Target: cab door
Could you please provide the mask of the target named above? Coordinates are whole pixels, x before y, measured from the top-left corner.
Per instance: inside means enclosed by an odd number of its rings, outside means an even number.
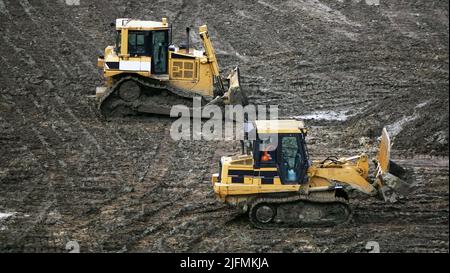
[[[303,134],[281,134],[279,142],[280,149],[278,161],[278,168],[280,176],[281,182],[284,184],[299,184],[304,182],[307,178],[306,173],[309,166],[308,158],[307,153],[305,149],[305,143]]]
[[[152,74],[168,74],[168,31],[153,31],[152,34]]]

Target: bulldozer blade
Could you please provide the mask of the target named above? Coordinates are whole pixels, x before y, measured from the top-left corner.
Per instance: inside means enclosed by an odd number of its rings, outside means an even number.
[[[383,187],[379,188],[379,193],[382,199],[386,202],[394,203],[398,201],[398,195],[394,190],[387,186],[381,186]]]
[[[378,162],[378,166],[381,172],[386,174],[389,170],[390,152],[391,144],[389,135],[386,129],[387,128],[383,128],[380,142],[379,149],[377,154],[376,159]]]
[[[212,100],[208,102],[205,106],[212,105],[216,105],[221,106],[225,105],[224,97],[222,96],[218,96],[216,97]]]
[[[412,176],[412,171],[404,168],[395,162],[391,160],[389,162],[389,173],[381,175],[383,179],[387,185],[400,194],[405,196],[411,193],[414,188],[413,182],[414,180]]]
[[[390,159],[390,149],[391,147],[390,138],[386,128],[383,128],[381,138],[379,150],[376,158],[378,163],[377,174],[377,179],[379,187],[378,189],[380,194],[385,201],[393,202],[397,201],[399,195],[405,196],[411,193],[413,188],[411,183],[412,179],[410,172],[395,162]]]
[[[243,106],[248,105],[248,99],[245,93],[242,89],[240,85],[240,79],[239,68],[237,67],[228,75],[227,79],[229,83],[229,88],[222,96],[218,96],[213,99],[206,104],[206,106],[211,105],[216,105],[220,106],[229,105],[241,105]]]
[[[240,76],[239,69],[237,66],[230,74],[228,77],[229,87],[228,91],[224,94],[224,97],[226,97],[227,104],[234,105],[240,105],[244,106],[248,105],[248,99],[245,93],[242,89],[240,85]]]
[[[386,173],[381,175],[384,184],[396,192],[404,196],[405,196],[411,193],[413,186],[412,188],[411,184],[397,176],[394,175],[390,173]]]

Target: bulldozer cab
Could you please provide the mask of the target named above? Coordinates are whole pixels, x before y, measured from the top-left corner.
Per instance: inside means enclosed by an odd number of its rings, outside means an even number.
[[[300,184],[307,181],[306,173],[309,166],[309,162],[305,140],[305,132],[299,129],[297,124],[292,123],[293,127],[277,128],[267,128],[265,124],[256,124],[257,132],[253,145],[254,169],[271,168],[276,168],[277,176],[279,176],[282,184]]]
[[[128,35],[127,41],[128,51],[128,55],[132,57],[151,57],[151,74],[167,74],[168,70],[168,55],[169,37],[168,30],[155,30],[151,31],[149,30],[143,31],[133,30],[129,30],[127,35]],[[117,48],[120,53],[121,42],[121,38],[117,38]],[[118,37],[122,35],[120,30],[118,32]]]
[[[168,25],[163,18],[163,23],[147,21],[138,21],[126,19],[118,19],[116,22],[117,31],[116,44],[116,52],[121,58],[136,57],[150,57],[151,61],[149,69],[152,74],[168,74],[168,54],[170,34]]]

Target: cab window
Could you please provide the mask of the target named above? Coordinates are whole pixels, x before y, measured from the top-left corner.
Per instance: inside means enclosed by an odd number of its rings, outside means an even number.
[[[258,162],[260,166],[271,167],[276,167],[277,159],[278,143],[278,139],[277,135],[274,135],[267,134],[263,135],[259,135],[257,142],[260,145],[257,145],[258,157],[257,162]]]
[[[116,54],[120,54],[121,50],[121,31],[119,31],[121,30],[117,31],[115,39],[116,39]]]
[[[128,47],[129,55],[132,56],[138,55],[137,56],[149,55],[149,51],[146,46],[147,42],[146,42],[149,36],[149,32],[136,32],[130,31],[128,35]]]
[[[301,162],[301,158],[299,150],[298,140],[296,136],[284,136],[281,140],[281,161],[279,165],[280,173],[280,177],[283,184],[296,183],[298,182],[301,171],[300,166]]]
[[[299,150],[298,145],[297,137],[293,136],[288,136],[290,137],[284,137],[283,136],[281,145],[282,149],[282,158],[284,162],[286,162],[289,169],[293,169],[295,167],[296,159],[297,154]]]

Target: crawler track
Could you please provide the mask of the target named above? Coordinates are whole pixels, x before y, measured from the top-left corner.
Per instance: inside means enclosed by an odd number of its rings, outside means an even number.
[[[170,115],[171,108],[176,105],[184,105],[192,109],[193,100],[192,102],[193,95],[182,90],[176,89],[156,80],[147,79],[131,76],[126,76],[117,81],[112,87],[108,89],[99,102],[99,109],[105,117],[131,115],[139,113],[149,113],[165,115]],[[135,98],[128,100],[125,99],[120,96],[121,88],[124,84],[128,84],[131,83],[135,84],[135,88],[138,90]]]
[[[258,198],[251,203],[249,213],[250,220],[255,227],[263,229],[270,228],[274,229],[284,227],[325,227],[336,226],[348,222],[351,218],[351,210],[347,200],[340,198],[334,196],[334,192],[324,194],[322,193],[309,196],[297,195],[285,197],[264,197]],[[265,208],[270,215],[262,215],[262,219],[258,216],[259,212],[265,213]]]

